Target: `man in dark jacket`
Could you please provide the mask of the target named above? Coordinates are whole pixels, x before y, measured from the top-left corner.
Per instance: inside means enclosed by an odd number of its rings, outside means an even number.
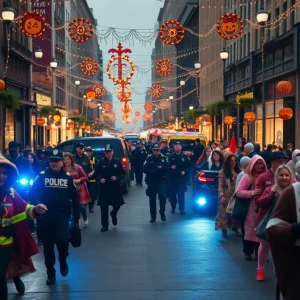
[[[100,206],[101,212],[101,219],[102,225],[101,232],[105,232],[108,231],[109,222],[108,218],[109,208],[110,204],[113,208],[113,209],[110,213],[112,220],[113,225],[116,226],[117,224],[117,214],[120,208],[124,203],[123,197],[122,196],[121,181],[126,174],[120,160],[113,157],[114,152],[112,147],[110,144],[106,144],[104,153],[105,157],[101,160],[99,162],[95,171],[95,175],[99,183],[99,187],[98,206]]]
[[[201,142],[199,138],[198,137],[195,141],[196,144],[193,150],[193,154],[192,159],[193,164],[197,164],[195,163],[197,162],[199,158],[202,154],[204,150],[204,147]]]
[[[142,186],[143,180],[143,164],[147,156],[146,150],[144,149],[140,140],[138,140],[136,144],[136,148],[132,151],[131,156],[131,164],[134,170],[135,174],[136,182],[136,186]]]
[[[90,159],[88,155],[84,153],[84,144],[82,143],[77,143],[76,146],[76,152],[74,156],[74,162],[82,167],[86,174],[87,175],[92,172],[92,168],[90,163]]]

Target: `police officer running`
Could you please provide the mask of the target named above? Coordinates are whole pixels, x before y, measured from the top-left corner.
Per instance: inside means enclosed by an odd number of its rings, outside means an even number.
[[[139,139],[136,144],[136,148],[132,151],[131,156],[131,163],[134,169],[136,180],[136,186],[142,186],[143,180],[143,165],[145,160],[147,156],[146,150],[144,149],[141,141]]]
[[[182,215],[186,215],[185,208],[185,200],[184,195],[187,188],[186,186],[191,165],[189,158],[181,152],[183,148],[178,140],[173,146],[174,150],[174,153],[170,154],[168,158],[169,166],[170,166],[168,176],[169,191],[170,195],[170,200],[172,208],[172,213],[175,213],[177,201],[177,195],[178,199],[179,209]]]
[[[113,157],[114,152],[112,147],[110,144],[106,144],[104,153],[105,157],[101,160],[99,162],[95,171],[95,175],[99,183],[98,207],[100,205],[101,213],[101,219],[102,225],[101,232],[105,232],[108,231],[109,222],[108,217],[109,209],[109,205],[113,206],[113,209],[110,213],[112,220],[113,225],[116,226],[117,224],[117,214],[120,208],[124,203],[123,197],[122,196],[121,181],[126,175],[120,160]]]
[[[56,244],[59,253],[60,271],[63,276],[67,276],[69,270],[67,262],[68,251],[69,243],[68,239],[69,223],[71,212],[71,208],[73,208],[73,221],[74,225],[78,223],[80,217],[79,213],[78,194],[72,178],[69,174],[63,171],[63,153],[55,148],[49,156],[49,169],[42,171],[36,179],[30,192],[31,198],[35,198],[37,202],[46,205],[48,209],[46,213],[38,219],[38,230],[42,240],[44,249],[45,262],[48,277],[46,281],[46,285],[52,285],[56,282],[55,258],[54,245]]]
[[[156,195],[158,195],[160,206],[161,221],[166,221],[165,211],[166,201],[166,173],[168,170],[168,164],[167,160],[160,152],[160,148],[158,143],[154,143],[152,147],[152,155],[147,158],[144,164],[143,170],[146,175],[145,181],[148,186],[146,193],[149,198],[150,211],[151,217],[150,222],[152,223],[156,221],[157,208],[156,207]]]

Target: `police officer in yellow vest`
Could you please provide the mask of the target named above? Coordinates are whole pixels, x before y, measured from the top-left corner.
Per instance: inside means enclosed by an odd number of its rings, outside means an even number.
[[[42,171],[36,179],[30,192],[30,199],[35,198],[39,204],[41,203],[47,206],[48,210],[44,215],[39,218],[38,223],[38,230],[43,243],[45,262],[48,277],[46,283],[48,285],[53,285],[56,280],[56,271],[54,267],[55,263],[55,258],[54,247],[56,243],[59,255],[60,269],[62,276],[67,276],[69,270],[67,262],[68,250],[69,243],[68,238],[69,222],[71,214],[71,208],[73,211],[73,220],[74,224],[77,224],[79,220],[79,213],[78,194],[72,178],[70,175],[63,170],[63,153],[55,148],[49,156],[49,169]]]
[[[89,209],[90,213],[92,213],[94,208],[94,204],[98,197],[98,184],[94,173],[98,163],[98,161],[94,155],[93,156],[93,151],[91,147],[86,147],[85,151],[89,157],[92,171],[88,174],[87,173],[88,179],[87,186],[92,201],[93,202],[89,203]]]

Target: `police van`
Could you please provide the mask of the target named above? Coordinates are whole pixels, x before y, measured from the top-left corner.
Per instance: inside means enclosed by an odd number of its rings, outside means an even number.
[[[124,193],[127,193],[130,186],[130,171],[129,152],[123,140],[119,138],[115,137],[109,137],[104,136],[100,137],[80,137],[73,139],[68,140],[61,143],[55,148],[65,152],[69,152],[75,154],[76,152],[76,144],[80,142],[84,144],[85,148],[87,147],[91,147],[94,155],[98,160],[103,158],[104,154],[104,148],[106,144],[110,144],[114,150],[114,157],[120,160],[124,169],[126,173],[125,177],[122,181],[122,189]]]

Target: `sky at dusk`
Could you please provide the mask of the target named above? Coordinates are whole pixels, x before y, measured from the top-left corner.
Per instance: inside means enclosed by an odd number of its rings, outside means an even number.
[[[98,30],[103,30],[107,27],[130,29],[154,29],[157,18],[159,13],[159,9],[163,6],[163,1],[155,0],[116,0],[112,1],[108,0],[87,0],[90,7],[93,8],[94,16],[98,22]],[[143,45],[135,38],[134,43],[123,43],[124,47],[131,48],[133,54],[129,54],[132,61],[137,65],[145,69],[149,68],[151,65],[151,55],[154,43]],[[131,81],[131,86],[140,91],[146,90],[147,88],[151,86],[151,71],[144,75],[136,73]],[[100,47],[103,52],[104,62],[104,69],[112,55],[107,53],[110,48],[116,48],[118,42],[110,36],[107,40],[100,43]],[[134,93],[132,97],[133,112],[140,110],[143,114],[143,104],[145,100],[145,94],[138,95]],[[113,96],[114,108],[118,121],[116,123],[116,128],[121,128],[125,129],[125,126],[120,119],[120,103],[114,94]],[[115,91],[115,86],[105,73],[104,75],[104,85],[111,91]],[[140,121],[135,125],[129,124],[127,129],[131,131],[134,127],[135,131],[144,125],[140,117]]]

